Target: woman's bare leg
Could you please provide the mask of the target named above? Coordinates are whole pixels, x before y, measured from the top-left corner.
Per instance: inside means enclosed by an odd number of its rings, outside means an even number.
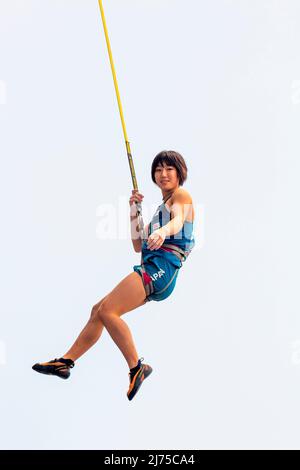
[[[98,314],[98,310],[101,303],[104,299],[103,299],[93,307],[90,318],[86,325],[83,329],[74,343],[69,350],[65,353],[63,357],[71,359],[75,361],[80,357],[97,342],[101,335],[103,330],[104,326]]]
[[[99,316],[110,335],[123,354],[130,368],[136,367],[138,360],[138,356],[130,330],[124,320],[119,317],[124,314],[146,303],[145,292],[142,280],[138,273],[133,272],[122,280],[104,300],[101,304],[98,311]]]
[[[71,359],[75,361],[97,342],[101,335],[104,326],[123,354],[128,364],[129,368],[135,367],[138,361],[138,356],[131,333],[126,323],[119,317],[122,315],[140,306],[145,304],[145,292],[142,280],[138,273],[132,272],[123,279],[112,291],[93,307],[90,319],[87,324],[78,337],[73,345],[63,357]]]

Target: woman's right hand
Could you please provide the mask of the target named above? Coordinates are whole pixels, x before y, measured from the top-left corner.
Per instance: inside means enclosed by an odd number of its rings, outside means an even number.
[[[144,197],[139,191],[134,189],[133,191],[132,189],[132,194],[129,200],[129,201],[131,216],[135,216],[136,214],[136,207],[135,203],[137,202],[138,203],[142,202],[142,201]]]
[[[142,202],[142,201],[144,197],[138,190],[132,190],[132,194],[129,200],[129,203],[131,207],[135,202]]]

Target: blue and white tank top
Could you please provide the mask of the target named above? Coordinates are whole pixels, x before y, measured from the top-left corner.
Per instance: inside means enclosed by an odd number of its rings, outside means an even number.
[[[166,237],[164,243],[169,244],[175,245],[182,249],[188,254],[190,253],[193,248],[195,244],[195,240],[193,232],[193,222],[185,221],[182,227],[179,232],[169,237]],[[171,213],[165,204],[166,200],[170,198],[168,197],[157,209],[149,225],[149,235],[163,226],[170,222],[171,218]],[[147,249],[147,243],[148,242],[144,241],[142,247],[143,253],[154,252],[158,253],[160,250],[151,251]]]

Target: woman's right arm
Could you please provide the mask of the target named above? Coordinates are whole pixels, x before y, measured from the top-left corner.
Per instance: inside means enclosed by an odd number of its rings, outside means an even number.
[[[132,194],[129,201],[130,207],[130,219],[131,233],[131,237],[135,253],[136,252],[141,252],[142,244],[141,236],[138,229],[138,220],[136,210],[136,206],[135,202],[142,202],[144,196],[137,190],[132,190]],[[148,224],[145,228],[145,232],[148,236]]]

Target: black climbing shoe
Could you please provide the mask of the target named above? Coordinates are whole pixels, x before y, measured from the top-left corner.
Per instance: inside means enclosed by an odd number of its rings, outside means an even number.
[[[75,363],[70,359],[58,358],[60,359],[55,359],[45,363],[38,363],[33,366],[32,369],[40,373],[48,375],[55,375],[63,379],[68,379],[70,376],[70,369],[74,367]]]
[[[128,399],[131,401],[136,394],[145,378],[147,378],[152,372],[152,367],[146,364],[141,364],[141,363],[144,359],[145,358],[141,358],[138,362],[138,365],[133,369],[138,369],[129,373],[129,377],[130,381],[129,388],[127,394]]]

